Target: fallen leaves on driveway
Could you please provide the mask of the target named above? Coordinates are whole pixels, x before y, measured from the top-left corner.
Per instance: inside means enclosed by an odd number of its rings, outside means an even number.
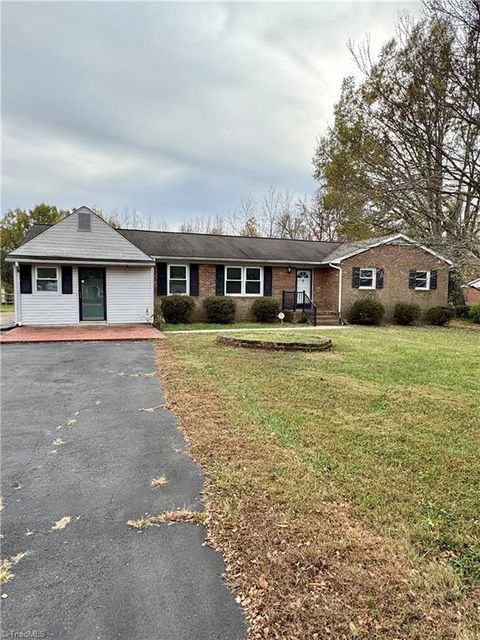
[[[65,528],[71,521],[71,517],[69,516],[65,516],[60,519],[60,520],[56,521],[54,525],[50,528],[53,530],[61,530]]]
[[[12,568],[26,556],[28,555],[28,552],[21,552],[16,555],[9,558],[6,558],[0,561],[0,584],[4,584],[10,581],[14,576],[14,575],[11,571]]]

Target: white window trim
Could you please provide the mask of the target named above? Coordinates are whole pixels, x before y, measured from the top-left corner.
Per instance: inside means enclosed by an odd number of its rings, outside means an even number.
[[[167,266],[167,295],[189,295],[190,287],[190,272],[189,265],[185,264],[178,264],[174,263],[170,264],[170,262]],[[177,293],[170,293],[170,271],[171,267],[184,267],[186,271],[186,292],[181,294]],[[184,279],[178,278],[172,278],[175,280],[182,280]]]
[[[264,272],[263,267],[255,265],[242,266],[238,265],[225,265],[224,282],[224,288],[225,296],[234,297],[262,297],[264,288]],[[227,293],[227,273],[229,268],[236,268],[241,270],[241,293]],[[260,283],[260,293],[246,293],[246,270],[254,268],[260,270],[260,279],[258,282]],[[249,282],[257,282],[257,281],[253,281],[249,280]]]
[[[40,265],[35,267],[34,290],[34,294],[41,295],[57,296],[62,293],[61,286],[61,281],[59,275],[59,268],[55,265]],[[38,279],[43,280],[52,280],[52,278],[39,278],[38,273],[39,267],[40,269],[44,268],[55,269],[56,271],[57,291],[42,291],[37,289],[37,283]]]
[[[430,286],[431,272],[430,270],[422,269],[416,269],[416,274],[419,272],[425,272],[426,274],[426,286],[424,287],[420,287],[415,285],[415,290],[421,291],[425,291],[430,290]],[[415,279],[416,281],[416,277],[415,275]]]
[[[366,289],[371,290],[376,289],[376,282],[377,270],[376,268],[368,267],[362,267],[364,268],[360,268],[359,275],[359,283],[362,278],[362,271],[367,270],[372,272],[372,285],[368,286],[363,285],[359,285],[359,289]]]

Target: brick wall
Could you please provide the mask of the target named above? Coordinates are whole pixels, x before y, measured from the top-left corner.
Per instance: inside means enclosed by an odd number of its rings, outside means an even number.
[[[463,289],[463,291],[465,298],[466,304],[469,305],[480,304],[480,289],[475,288],[470,286],[468,286]]]
[[[373,248],[363,253],[347,259],[342,262],[342,314],[344,315],[353,302],[363,297],[374,296],[386,307],[386,319],[391,319],[396,302],[406,302],[418,304],[423,310],[433,306],[448,304],[448,265],[434,256],[414,246],[402,245],[385,245]],[[353,267],[372,267],[384,269],[384,289],[366,290],[352,288],[352,271]],[[409,273],[411,269],[437,270],[437,290],[421,291],[409,289]]]
[[[339,270],[329,267],[323,268],[315,268],[313,278],[313,300],[316,305],[319,312],[326,311],[338,312],[338,296],[339,274]]]
[[[338,271],[330,268],[313,269],[313,300],[321,310],[337,310],[338,300]],[[202,306],[203,298],[216,295],[216,266],[211,264],[199,264],[199,295],[196,299],[196,307],[193,318],[197,322],[205,319]],[[288,267],[280,266],[272,268],[272,297],[282,303],[282,291],[295,291],[296,281],[296,266],[291,266],[288,273]],[[238,320],[249,319],[251,306],[256,298],[252,297],[233,297],[237,304],[237,316]],[[160,304],[161,298],[156,294],[157,288],[157,273],[155,269],[155,286],[156,304]]]

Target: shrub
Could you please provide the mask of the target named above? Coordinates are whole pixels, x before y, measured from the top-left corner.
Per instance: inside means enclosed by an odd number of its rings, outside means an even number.
[[[394,308],[393,317],[395,323],[399,325],[411,325],[419,319],[421,315],[421,309],[419,305],[408,303],[397,303]]]
[[[165,321],[172,324],[187,323],[189,322],[195,305],[194,301],[190,296],[180,295],[171,295],[162,299],[161,306],[161,312]]]
[[[364,325],[377,325],[381,323],[385,312],[383,305],[377,300],[373,298],[365,298],[356,301],[352,306],[347,314],[347,319],[350,323]]]
[[[207,318],[207,322],[212,323],[227,324],[233,322],[235,317],[236,305],[235,301],[227,297],[221,296],[213,296],[204,299],[203,304]]]
[[[469,309],[468,317],[474,322],[478,324],[480,324],[480,304],[473,304]]]
[[[257,298],[251,307],[251,312],[254,319],[259,322],[271,323],[275,322],[280,311],[280,303],[276,300],[269,297]]]
[[[465,319],[469,317],[469,313],[470,307],[467,305],[462,304],[455,307],[455,313],[457,318],[461,318]]]
[[[449,306],[436,306],[438,307],[433,307],[427,310],[424,315],[424,319],[427,324],[438,326],[442,326],[446,325],[449,321],[455,317],[455,312],[453,308]]]

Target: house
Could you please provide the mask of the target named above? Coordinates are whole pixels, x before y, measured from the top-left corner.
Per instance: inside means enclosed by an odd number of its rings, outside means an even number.
[[[27,234],[22,245],[8,255],[8,260],[15,263],[15,304],[16,320],[19,325],[61,325],[91,322],[126,323],[152,323],[155,304],[165,295],[188,294],[196,298],[196,319],[202,318],[202,298],[214,295],[231,296],[237,301],[237,317],[247,317],[254,298],[269,295],[279,300],[283,309],[305,313],[312,322],[339,322],[353,302],[365,296],[373,296],[382,301],[389,318],[397,301],[414,302],[425,308],[447,303],[448,275],[452,262],[401,234],[349,243],[206,235],[188,233],[114,229],[87,207],[81,207],[55,225],[34,225]]]
[[[480,278],[476,278],[478,279],[473,280],[462,286],[463,291],[465,299],[465,304],[469,306],[476,304],[480,304]]]

